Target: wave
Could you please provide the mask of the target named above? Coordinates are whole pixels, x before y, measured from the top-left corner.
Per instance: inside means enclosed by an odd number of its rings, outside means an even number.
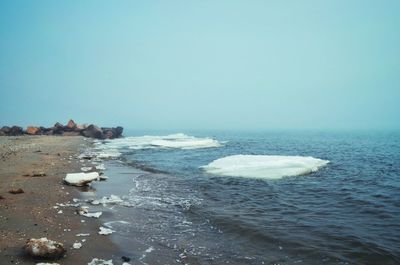
[[[208,173],[223,176],[228,176],[267,179],[278,179],[287,176],[295,176],[308,174],[316,171],[320,168],[326,165],[329,161],[311,157],[295,156],[282,156],[260,155],[233,155],[215,160],[209,164],[201,167]]]
[[[129,137],[107,140],[103,145],[99,146],[104,149],[114,149],[127,148],[136,150],[145,149],[165,148],[180,149],[191,149],[206,148],[219,147],[222,145],[219,141],[209,138],[199,138],[181,133],[176,133],[178,134],[174,134],[163,136],[149,136]]]

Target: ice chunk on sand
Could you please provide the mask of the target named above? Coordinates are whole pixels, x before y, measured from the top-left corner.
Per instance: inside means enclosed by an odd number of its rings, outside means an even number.
[[[101,235],[108,235],[114,232],[113,230],[103,227],[99,227],[100,231],[98,233]]]
[[[90,236],[90,234],[88,233],[80,233],[75,235],[78,237]]]
[[[92,170],[92,167],[81,167],[81,170],[85,172]]]
[[[67,184],[77,186],[82,186],[86,185],[91,182],[99,179],[99,176],[98,172],[92,172],[88,173],[71,173],[67,174],[64,180]]]
[[[26,242],[25,247],[26,252],[30,255],[34,257],[47,258],[58,258],[62,256],[66,251],[64,248],[62,243],[59,243],[55,241],[50,240],[46,238],[34,239],[36,238],[31,238]]]
[[[88,265],[113,265],[113,264],[112,260],[108,260],[108,261],[102,259],[94,258],[93,258],[91,262],[88,263]]]
[[[217,175],[226,176],[232,176],[252,178],[271,179],[278,179],[287,176],[295,176],[308,174],[316,171],[320,168],[326,165],[329,161],[311,157],[295,156],[281,156],[259,155],[233,155],[215,160],[209,164],[202,167],[206,172]]]
[[[104,164],[99,164],[101,165],[96,165],[95,168],[99,170],[105,170],[106,169]]]
[[[86,217],[99,218],[102,214],[102,212],[97,212],[89,213],[88,211],[89,207],[87,206],[82,206],[78,209],[80,210],[77,210],[78,214]]]
[[[75,249],[80,249],[82,247],[82,243],[78,242],[75,242],[72,247]]]
[[[110,195],[110,197],[104,197],[100,199],[92,201],[91,204],[95,205],[102,204],[114,204],[121,203],[124,201],[118,196],[114,195]]]

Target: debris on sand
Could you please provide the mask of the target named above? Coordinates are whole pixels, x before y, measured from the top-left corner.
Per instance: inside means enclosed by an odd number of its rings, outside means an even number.
[[[35,172],[30,176],[35,177],[41,177],[46,176],[46,173],[42,172]]]
[[[101,259],[95,258],[89,263],[87,264],[90,265],[113,265],[112,260],[108,260],[108,261]]]
[[[4,197],[0,195],[0,200],[2,199],[6,199]]]
[[[19,194],[24,193],[23,189],[19,188],[17,189],[13,189],[9,190],[9,193],[14,194]]]
[[[36,263],[36,265],[61,265],[58,263]]]
[[[62,257],[65,253],[66,251],[64,248],[62,243],[59,243],[55,241],[50,240],[46,238],[34,239],[36,238],[31,238],[26,242],[25,247],[26,252],[30,255],[34,257],[47,258],[58,258]]]
[[[68,173],[64,179],[65,182],[70,185],[77,186],[83,186],[87,185],[91,182],[95,180],[99,180],[99,174],[96,172],[91,172],[89,173]]]
[[[114,231],[110,229],[103,227],[99,227],[100,231],[98,233],[101,235],[108,235],[113,233]]]

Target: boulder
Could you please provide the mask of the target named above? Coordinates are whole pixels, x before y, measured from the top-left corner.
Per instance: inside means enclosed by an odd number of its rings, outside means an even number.
[[[12,126],[9,131],[8,135],[12,136],[16,136],[21,135],[24,133],[23,128],[18,126]]]
[[[40,133],[40,129],[37,127],[32,126],[28,126],[26,130],[26,133],[30,135],[35,135]]]
[[[66,252],[65,248],[64,248],[62,243],[59,243],[55,241],[50,240],[46,238],[34,239],[36,238],[31,238],[26,242],[25,247],[25,251],[30,255],[34,257],[41,258],[45,258],[54,259],[62,257]]]
[[[116,138],[121,137],[123,132],[123,127],[119,126],[118,126],[114,129],[116,129]]]
[[[87,128],[89,126],[86,124],[78,124],[76,127],[77,130],[83,130]]]
[[[62,136],[80,136],[80,132],[74,131],[66,131],[68,132],[64,132],[63,131]]]
[[[0,136],[6,136],[6,133],[0,130]]]
[[[104,139],[103,131],[98,127],[92,124],[86,128],[86,129],[82,131],[82,134],[83,136],[91,138]]]
[[[10,131],[11,128],[7,126],[3,126],[0,130],[1,131],[5,133],[5,135],[8,135]]]
[[[54,134],[62,134],[63,130],[64,130],[64,126],[61,123],[57,122],[53,127],[52,129]]]
[[[66,127],[70,129],[74,129],[78,126],[77,125],[72,119],[70,119],[67,124]]]

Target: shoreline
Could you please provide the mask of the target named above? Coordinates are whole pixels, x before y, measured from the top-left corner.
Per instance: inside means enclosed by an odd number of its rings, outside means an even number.
[[[87,264],[94,258],[110,259],[119,260],[120,256],[115,256],[118,250],[109,237],[97,234],[101,223],[98,219],[84,217],[75,213],[76,207],[60,207],[56,204],[72,203],[74,198],[83,198],[83,192],[76,187],[65,185],[63,179],[67,173],[80,172],[81,163],[77,157],[83,150],[90,147],[91,142],[82,137],[72,136],[22,136],[18,137],[0,137],[0,194],[3,198],[0,202],[0,264],[35,264],[41,262],[58,262],[65,265]],[[63,243],[67,252],[65,257],[57,261],[33,258],[26,255],[23,250],[26,241],[31,238],[40,238],[45,237]],[[9,190],[21,188],[24,192],[20,194],[10,194]],[[72,245],[76,242],[82,242],[82,248],[73,250]],[[80,233],[91,233],[86,237],[76,237]],[[44,174],[46,176],[35,176]],[[83,243],[82,239],[87,239]]]

